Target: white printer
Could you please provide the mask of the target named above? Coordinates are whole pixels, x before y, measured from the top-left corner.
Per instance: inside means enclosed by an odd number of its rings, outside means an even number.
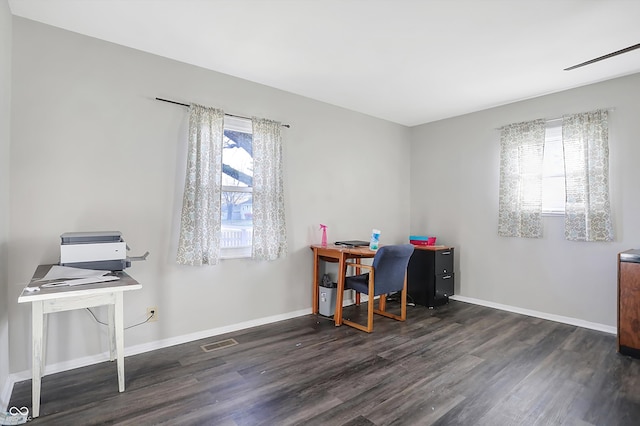
[[[147,251],[143,256],[135,257],[128,257],[127,252],[128,248],[119,231],[101,231],[99,232],[68,232],[61,235],[60,258],[60,265],[80,268],[115,271],[124,269],[131,266],[131,260],[145,260],[149,253]]]

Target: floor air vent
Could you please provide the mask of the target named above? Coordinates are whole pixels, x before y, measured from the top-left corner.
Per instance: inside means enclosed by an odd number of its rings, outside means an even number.
[[[233,346],[238,344],[238,342],[231,338],[230,339],[226,339],[221,341],[211,343],[203,345],[201,347],[204,352],[210,352],[228,347]]]

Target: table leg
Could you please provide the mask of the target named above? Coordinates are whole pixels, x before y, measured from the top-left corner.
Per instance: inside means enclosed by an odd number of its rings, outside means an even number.
[[[337,287],[336,304],[334,316],[335,326],[340,326],[342,323],[343,298],[344,294],[344,287],[346,268],[346,255],[343,253],[341,253],[338,264],[338,272]]]
[[[115,304],[108,304],[108,333],[109,345],[110,361],[115,361],[117,353],[116,348],[115,320]]]
[[[319,310],[319,284],[318,280],[319,268],[319,259],[318,250],[314,248],[313,250],[314,254],[313,274],[312,307],[312,314],[318,314]]]
[[[123,292],[116,292],[115,296],[114,319],[116,347],[117,367],[119,390],[119,392],[124,392],[125,388],[124,357],[124,338],[123,309]]]
[[[49,315],[43,313],[43,326],[42,337],[41,364],[40,362],[41,368],[41,377],[45,376],[46,357],[48,340],[48,329]]]
[[[360,305],[361,301],[361,293],[357,292],[355,292],[355,303],[358,307]],[[356,266],[355,269],[355,275],[359,275],[361,272],[361,268],[360,268]],[[360,259],[358,258],[357,257],[354,261],[355,264],[360,264]]]
[[[34,301],[32,304],[32,417],[35,418],[39,416],[40,412],[40,403],[41,381],[43,370],[42,360],[43,356],[43,348],[42,344],[43,340],[44,316],[44,305],[42,301]]]

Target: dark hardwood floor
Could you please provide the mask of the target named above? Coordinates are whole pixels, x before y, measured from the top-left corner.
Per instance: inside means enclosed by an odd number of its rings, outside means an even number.
[[[43,377],[41,415],[30,424],[75,425],[104,424],[133,425],[352,425],[640,425],[640,361],[617,354],[615,335],[454,301],[433,311],[421,306],[409,307],[406,324],[376,316],[372,335],[344,326],[336,328],[330,320],[311,315],[126,358],[127,392],[117,393],[116,364],[109,362]],[[10,405],[31,407],[31,381],[16,383]],[[206,353],[199,346],[233,337],[238,345]],[[347,308],[345,316],[358,317],[358,308]]]

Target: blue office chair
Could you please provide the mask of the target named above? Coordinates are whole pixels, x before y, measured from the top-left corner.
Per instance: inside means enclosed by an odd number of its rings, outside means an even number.
[[[359,293],[368,294],[368,301],[367,324],[366,326],[347,320],[341,321],[345,324],[370,333],[373,329],[373,313],[401,321],[405,321],[406,317],[407,286],[406,277],[408,262],[414,250],[413,245],[406,244],[404,245],[390,245],[379,248],[375,255],[372,265],[349,263],[348,266],[366,269],[368,273],[345,277],[345,289],[352,289]],[[386,295],[401,291],[401,315],[392,314],[386,311]],[[379,296],[379,309],[374,308],[374,296]]]

